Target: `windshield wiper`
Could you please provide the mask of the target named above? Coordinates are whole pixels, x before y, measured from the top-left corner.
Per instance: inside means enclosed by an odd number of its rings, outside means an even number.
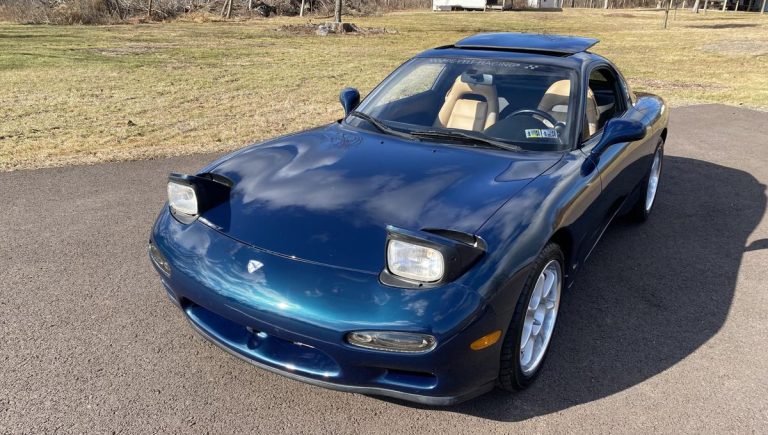
[[[408,139],[413,139],[412,135],[408,133],[400,131],[388,126],[381,121],[365,113],[357,111],[353,111],[349,113],[349,116],[353,116],[362,119],[366,121],[372,125],[381,132],[403,138]]]
[[[489,145],[493,147],[507,150],[518,151],[523,149],[515,145],[501,141],[492,139],[486,136],[482,136],[461,131],[424,130],[426,131],[415,131],[411,132],[411,136],[436,139],[447,139],[459,141],[464,143]]]

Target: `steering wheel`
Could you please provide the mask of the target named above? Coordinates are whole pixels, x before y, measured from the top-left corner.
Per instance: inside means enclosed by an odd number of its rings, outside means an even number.
[[[505,118],[510,118],[515,116],[526,115],[533,117],[535,114],[549,121],[552,127],[556,127],[559,123],[553,116],[548,113],[541,110],[535,109],[521,109],[513,112]]]

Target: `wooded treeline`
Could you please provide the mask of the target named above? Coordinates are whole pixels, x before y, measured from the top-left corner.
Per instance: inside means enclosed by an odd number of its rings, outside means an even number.
[[[24,23],[75,24],[103,24],[123,22],[127,20],[163,20],[178,17],[185,14],[216,15],[239,17],[278,15],[299,15],[302,10],[305,15],[326,16],[333,15],[335,0],[76,0],[0,0],[0,20]],[[432,0],[344,0],[344,13],[355,15],[370,15],[394,10],[431,8]],[[659,0],[607,0],[611,8],[656,7]],[[563,7],[603,8],[606,0],[564,0]],[[527,4],[527,0],[511,0],[514,8],[523,8]]]

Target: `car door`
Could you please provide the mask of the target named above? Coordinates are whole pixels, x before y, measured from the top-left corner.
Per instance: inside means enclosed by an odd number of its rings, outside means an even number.
[[[588,71],[586,82],[589,86],[581,91],[588,107],[590,97],[594,99],[598,115],[596,125],[591,129],[585,115],[581,149],[587,159],[590,159],[599,176],[602,188],[600,195],[592,207],[593,226],[587,234],[584,245],[586,258],[606,228],[635,187],[639,185],[648,170],[645,164],[648,153],[647,138],[638,141],[622,142],[611,145],[598,155],[591,153],[602,137],[603,128],[610,119],[632,117],[630,102],[621,81],[620,77],[609,64],[598,64]]]

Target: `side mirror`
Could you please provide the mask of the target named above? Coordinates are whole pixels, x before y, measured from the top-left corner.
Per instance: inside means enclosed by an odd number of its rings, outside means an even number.
[[[605,126],[600,141],[592,150],[592,154],[599,155],[611,145],[621,142],[625,142],[639,140],[645,137],[646,131],[645,125],[639,121],[616,118],[608,121]]]
[[[345,116],[347,115],[357,107],[360,101],[360,95],[358,90],[354,88],[349,87],[342,90],[339,95],[339,100],[343,108],[344,108]]]

